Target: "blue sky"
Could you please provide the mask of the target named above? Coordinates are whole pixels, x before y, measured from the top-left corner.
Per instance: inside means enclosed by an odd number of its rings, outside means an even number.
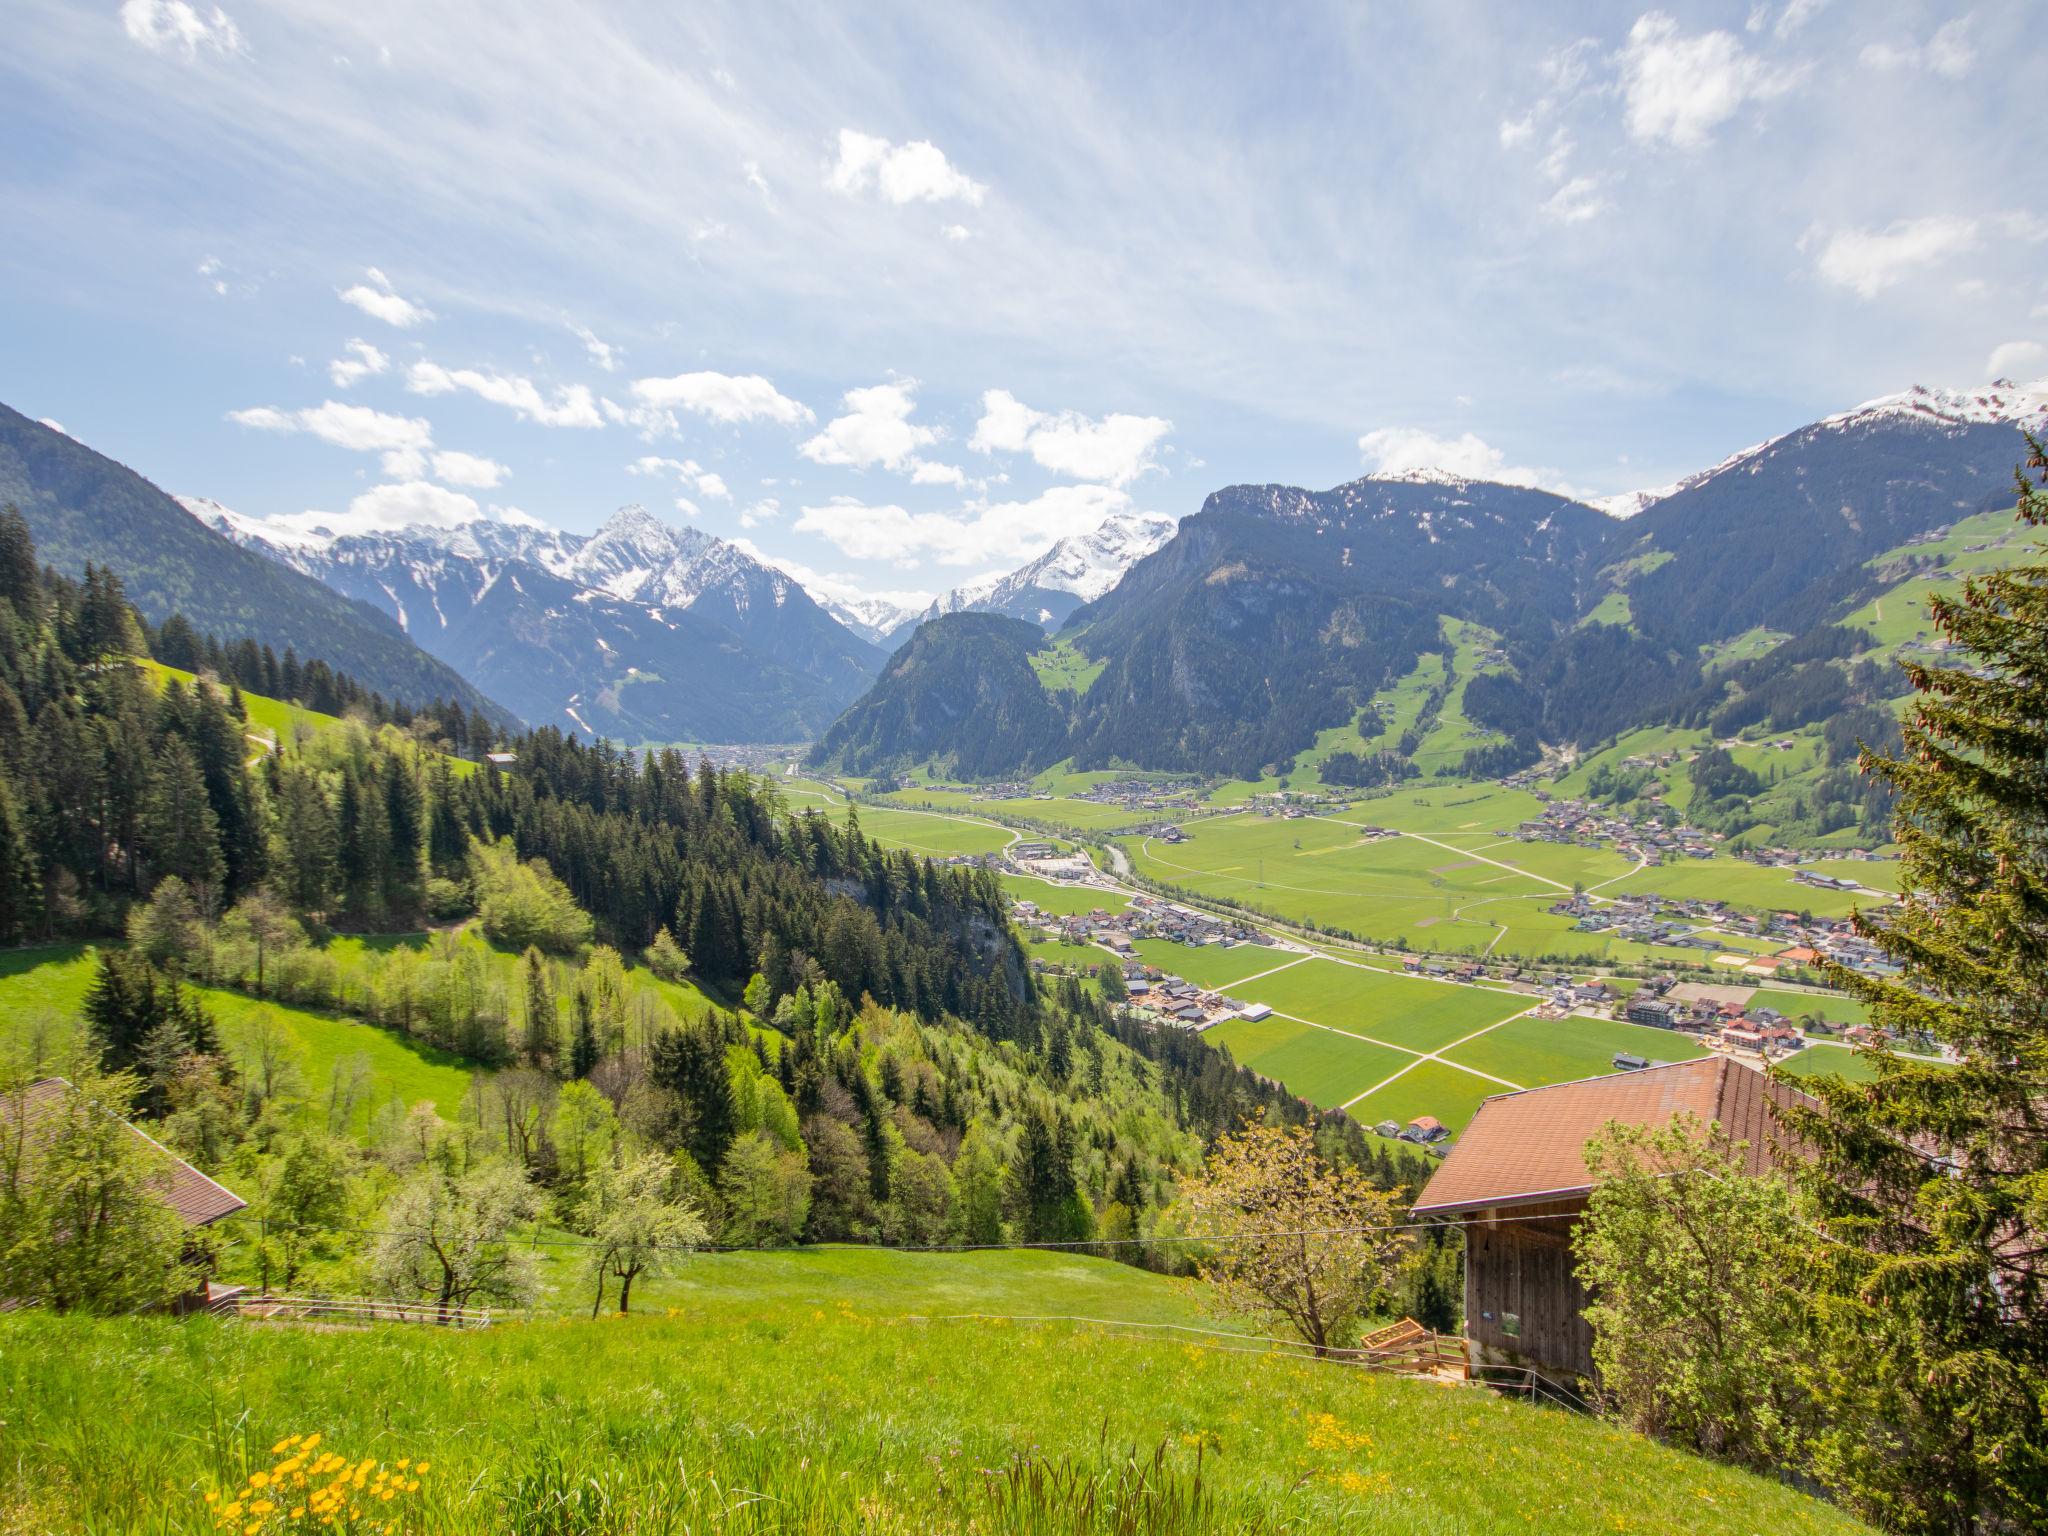
[[[1781,1],[1750,5],[825,6],[409,3],[405,0],[14,0],[1,72],[0,400],[62,426],[166,486],[262,517],[319,513],[356,524],[515,512],[586,530],[627,500],[752,545],[841,589],[940,592],[1125,508],[1186,514],[1219,484],[1265,480],[1324,487],[1372,470],[1434,463],[1596,495],[1661,483],[1824,413],[1907,386],[2048,375],[2048,208],[2041,202],[2038,7]]]

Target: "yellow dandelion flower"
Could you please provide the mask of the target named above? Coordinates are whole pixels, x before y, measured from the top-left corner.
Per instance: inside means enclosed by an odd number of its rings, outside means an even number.
[[[252,1522],[244,1527],[243,1536],[256,1536],[261,1528],[260,1522]]]
[[[218,1503],[219,1499],[219,1495],[217,1491],[208,1491],[204,1496],[204,1500],[207,1504],[212,1505]]]
[[[392,1499],[396,1491],[394,1488],[386,1487],[377,1495],[380,1499],[387,1502]]]
[[[406,1471],[410,1465],[410,1458],[401,1458],[395,1464],[396,1469],[401,1472]]]
[[[415,1477],[408,1481],[406,1485],[406,1491],[409,1493],[417,1492],[420,1486],[419,1478]]]
[[[430,1469],[430,1463],[423,1460],[417,1464],[415,1471],[420,1474],[426,1474]]]
[[[291,1509],[287,1517],[295,1521],[303,1518],[306,1512],[306,1506],[296,1506]]]
[[[250,1488],[261,1489],[268,1486],[271,1480],[270,1474],[266,1471],[259,1470],[250,1474],[248,1481]]]
[[[294,1437],[288,1437],[277,1442],[270,1449],[270,1453],[274,1456],[282,1454],[292,1445]]]

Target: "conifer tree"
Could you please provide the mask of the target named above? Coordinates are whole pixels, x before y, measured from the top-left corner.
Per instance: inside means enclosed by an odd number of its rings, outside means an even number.
[[[0,775],[0,943],[15,943],[41,918],[43,906],[41,881],[28,829],[7,779]]]
[[[2048,894],[2048,563],[1972,577],[1959,596],[1932,599],[1933,622],[1963,653],[1954,665],[1905,664],[1916,698],[1896,758],[1864,751],[1860,766],[1896,791],[1904,892],[1898,907],[1856,917],[1856,928],[1902,968],[1894,979],[1828,966],[1829,980],[1869,1002],[1873,1022],[1893,1036],[1934,1041],[1957,1059],[1951,1066],[1879,1054],[1875,1080],[1810,1079],[1824,1106],[1795,1120],[1820,1153],[1810,1177],[1840,1244],[1825,1249],[1840,1266],[1829,1304],[1833,1327],[1858,1367],[1829,1377],[1829,1426],[1816,1452],[1818,1473],[1886,1527],[1927,1531],[2048,1527]],[[2018,518],[2037,529],[2048,522],[2048,491],[2021,471]],[[2029,438],[2031,472],[2048,471],[2041,443]]]
[[[150,865],[157,874],[177,874],[207,902],[220,894],[226,868],[220,847],[219,824],[208,798],[206,785],[197,760],[184,740],[174,735],[166,740],[152,769],[142,807],[142,834]]]
[[[554,1055],[557,1019],[555,998],[545,959],[537,948],[529,945],[522,957],[525,1012],[522,1053],[529,1065],[540,1066]],[[579,1010],[579,1020],[587,1021],[587,1007]]]
[[[10,503],[0,513],[0,598],[12,603],[20,616],[28,618],[36,614],[41,608],[41,590],[37,560],[32,534],[25,519],[14,504]]]

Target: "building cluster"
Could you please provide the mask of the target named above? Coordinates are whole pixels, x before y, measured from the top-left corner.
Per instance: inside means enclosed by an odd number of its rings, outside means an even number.
[[[1237,1018],[1255,1022],[1270,1017],[1273,1011],[1269,1005],[1237,999],[1213,988],[1206,989],[1140,959],[1126,959],[1122,966],[1132,1008],[1163,1023],[1198,1032]]]
[[[1332,814],[1349,809],[1352,798],[1337,794],[1324,794],[1311,791],[1280,790],[1251,795],[1246,803],[1247,808],[1263,816],[1297,819],[1324,814]]]
[[[1607,934],[1641,943],[1718,952],[1726,946],[1720,938],[1702,928],[1755,932],[1760,924],[1721,901],[1695,898],[1667,898],[1647,891],[1598,901],[1580,893],[1555,902],[1548,909],[1554,914],[1571,917],[1575,931]]]
[[[1200,784],[1193,780],[1167,780],[1130,777],[1107,780],[1078,792],[1071,798],[1144,812],[1189,811],[1196,809],[1205,796]]]
[[[1631,1023],[1686,1032],[1707,1045],[1769,1058],[1789,1054],[1806,1047],[1806,1037],[1785,1014],[1768,1006],[1754,1006],[1709,995],[1679,996],[1673,992],[1673,978],[1666,976],[1646,983],[1622,1003],[1621,1016]],[[1852,1030],[1868,1033],[1859,1025]]]
[[[1156,939],[1192,947],[1262,943],[1262,935],[1244,923],[1141,894],[1132,898],[1125,911],[1113,912],[1097,908],[1086,914],[1066,915],[1043,913],[1033,901],[1017,900],[1013,905],[1020,924],[1048,936],[1100,945],[1123,957],[1133,954],[1136,939]]]
[[[1592,847],[1609,845],[1625,856],[1659,862],[1665,855],[1710,858],[1721,835],[1656,816],[1636,816],[1580,799],[1561,799],[1545,804],[1539,816],[1522,822],[1514,832],[1496,831],[1496,837],[1515,837],[1524,842],[1544,842]]]

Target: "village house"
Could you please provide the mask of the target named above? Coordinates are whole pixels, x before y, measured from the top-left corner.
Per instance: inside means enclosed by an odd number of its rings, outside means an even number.
[[[94,1110],[121,1124],[143,1149],[151,1166],[153,1190],[195,1236],[186,1257],[197,1264],[205,1259],[208,1246],[195,1240],[201,1230],[245,1208],[247,1202],[177,1156],[130,1121],[94,1104]],[[18,1114],[21,1142],[31,1155],[39,1140],[50,1133],[45,1127],[80,1098],[69,1079],[51,1076],[31,1082],[17,1094],[0,1096],[0,1120],[9,1121],[9,1133]],[[241,1292],[239,1287],[223,1287],[203,1275],[193,1291],[172,1303],[177,1312],[203,1311]]]
[[[1584,1158],[1585,1143],[1611,1122],[1657,1129],[1686,1112],[1744,1146],[1745,1170],[1758,1175],[1787,1157],[1777,1109],[1813,1100],[1751,1068],[1723,1058],[1708,1058],[1495,1096],[1486,1100],[1414,1205],[1415,1217],[1458,1222],[1466,1226],[1465,1332],[1477,1361],[1517,1365],[1568,1378],[1593,1377],[1592,1331],[1583,1314],[1588,1299],[1575,1271],[1570,1241],[1595,1185]]]

